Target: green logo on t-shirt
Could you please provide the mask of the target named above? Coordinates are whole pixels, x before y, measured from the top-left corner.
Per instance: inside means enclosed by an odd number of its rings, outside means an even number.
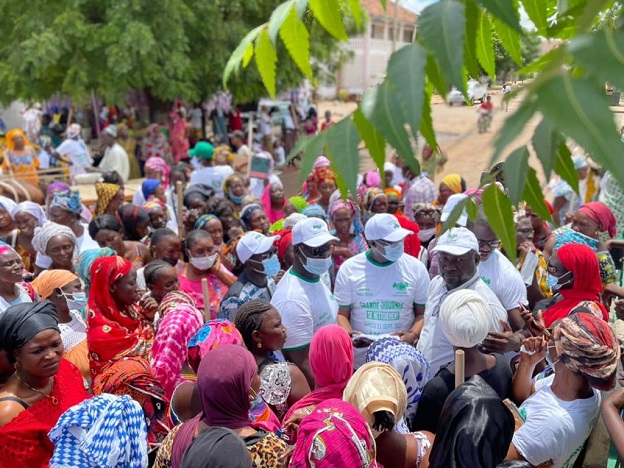
[[[488,279],[482,276],[481,278],[483,282],[487,284],[488,285],[492,284],[491,283],[490,279]]]
[[[404,291],[408,288],[409,284],[406,282],[397,282],[399,283],[395,283],[391,286],[395,289],[399,291]]]

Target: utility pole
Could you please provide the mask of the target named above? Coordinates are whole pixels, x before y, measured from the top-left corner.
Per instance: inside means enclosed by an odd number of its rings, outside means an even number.
[[[393,26],[392,49],[393,54],[396,50],[396,46],[398,31],[398,14],[400,5],[400,0],[394,0],[394,9]]]

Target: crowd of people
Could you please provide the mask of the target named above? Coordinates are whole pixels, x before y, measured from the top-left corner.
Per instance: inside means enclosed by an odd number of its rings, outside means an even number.
[[[58,181],[47,184],[44,204],[0,198],[0,442],[3,466],[216,467],[573,467],[601,413],[617,452],[624,455],[623,390],[602,396],[615,385],[621,346],[609,323],[624,307],[624,290],[617,284],[617,254],[622,191],[607,174],[564,208],[557,190],[552,224],[524,203],[515,209],[517,252],[506,252],[479,203],[484,188],[469,188],[460,174],[445,175],[436,186],[435,175],[448,159],[440,149],[423,148],[422,172],[416,175],[397,158],[358,177],[358,193],[340,194],[329,159],[319,156],[299,193],[288,198],[274,164],[276,155],[267,147],[260,150],[271,163],[266,177],[250,177],[240,153],[205,141],[175,149],[174,160],[168,160],[169,143],[154,125],[148,128],[143,185],[129,198],[124,185],[130,174],[117,150],[120,129],[109,126],[102,131],[110,149],[97,169],[85,158],[84,171],[101,171],[95,207],[86,206],[70,185]],[[13,138],[11,165],[30,151],[26,134]],[[506,191],[504,168],[497,167],[491,183]],[[465,203],[468,197],[478,205],[477,215],[469,218]],[[232,146],[244,145],[241,133],[230,134]],[[68,139],[81,132],[69,126]],[[579,172],[588,166],[574,159]]]

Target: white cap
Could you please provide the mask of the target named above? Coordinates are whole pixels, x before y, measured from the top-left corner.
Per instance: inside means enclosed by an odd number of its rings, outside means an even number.
[[[384,172],[394,172],[396,169],[396,165],[391,162],[385,162],[383,168]]]
[[[464,194],[454,194],[449,196],[446,203],[443,208],[441,215],[440,220],[443,223],[447,221],[456,206],[462,201],[469,197]],[[466,208],[464,208],[459,218],[457,219],[456,224],[457,225],[465,227],[467,223],[468,217]]]
[[[113,137],[113,138],[117,138],[117,128],[115,125],[111,124],[112,125],[109,125],[103,129],[103,133],[105,133]]]
[[[438,252],[443,252],[458,256],[466,254],[470,251],[479,252],[479,244],[474,234],[469,230],[463,227],[459,227],[457,228],[452,228],[445,232],[439,239],[433,251]]]
[[[379,213],[381,214],[376,214],[369,219],[365,226],[365,236],[367,240],[382,240],[390,242],[397,242],[404,239],[408,235],[412,234],[412,232],[401,227],[396,217],[387,213]]]
[[[250,232],[241,237],[236,246],[236,251],[238,259],[244,264],[252,256],[256,254],[263,254],[269,251],[276,241],[280,239],[280,236],[276,236],[268,237],[258,232]]]
[[[328,230],[327,223],[320,219],[316,218],[309,218],[300,221],[292,228],[292,244],[297,245],[303,243],[308,246],[313,247],[318,247],[332,241],[339,241],[339,239],[331,235]]]
[[[284,229],[288,229],[288,228],[292,229],[298,222],[307,218],[308,217],[300,213],[295,212],[288,216],[284,219],[284,223],[283,225]]]

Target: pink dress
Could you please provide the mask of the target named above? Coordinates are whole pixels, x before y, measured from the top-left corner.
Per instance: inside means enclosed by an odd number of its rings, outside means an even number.
[[[210,314],[210,319],[215,320],[218,316],[221,301],[228,291],[228,286],[223,283],[216,275],[209,273],[205,276],[208,282],[208,290]],[[179,276],[180,286],[180,290],[187,293],[195,300],[195,304],[198,309],[204,310],[204,299],[202,290],[201,279],[189,279],[184,275]],[[221,269],[236,279],[222,264]]]

